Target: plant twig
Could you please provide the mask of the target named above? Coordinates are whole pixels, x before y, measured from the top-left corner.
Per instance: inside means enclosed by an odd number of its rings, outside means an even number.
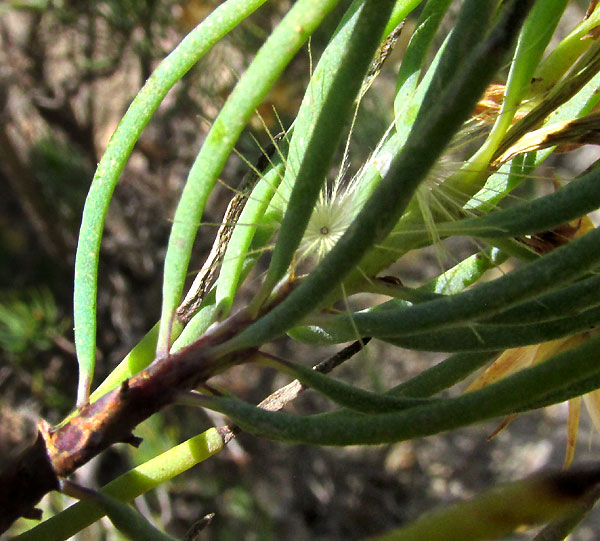
[[[275,391],[259,403],[258,407],[271,411],[279,411],[286,405],[297,398],[307,387],[301,383],[297,378],[291,382]],[[358,353],[368,344],[371,339],[370,337],[365,337],[352,343],[327,359],[313,366],[313,370],[326,374],[330,372],[335,368]],[[223,440],[225,446],[228,443],[240,433],[241,429],[235,425],[225,425],[217,429]]]
[[[211,250],[203,266],[196,276],[184,300],[177,310],[177,317],[182,323],[187,323],[195,313],[214,284],[220,266],[222,262],[235,227],[243,210],[247,198],[261,176],[262,171],[267,167],[276,149],[275,142],[285,135],[283,133],[276,136],[273,141],[263,152],[252,169],[244,176],[237,192],[231,200],[224,214],[223,222],[219,228]]]
[[[20,516],[32,516],[33,508],[45,494],[58,488],[60,478],[67,477],[98,454],[115,443],[121,442],[137,446],[141,440],[133,435],[132,431],[138,424],[174,401],[179,394],[195,387],[226,367],[245,361],[252,350],[237,353],[234,359],[230,356],[220,357],[213,354],[214,346],[236,334],[249,323],[246,313],[242,311],[215,327],[197,342],[163,358],[156,359],[152,364],[94,402],[86,404],[78,409],[60,425],[51,428],[45,421],[38,422],[38,439],[0,473],[0,533],[4,532]]]

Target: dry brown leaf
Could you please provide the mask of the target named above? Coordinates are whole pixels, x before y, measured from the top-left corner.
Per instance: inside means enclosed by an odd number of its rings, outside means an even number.
[[[522,137],[502,154],[494,163],[494,167],[498,167],[520,154],[535,151],[558,145],[557,152],[567,152],[586,144],[600,144],[600,113],[594,113],[582,118],[574,120],[554,123],[534,131],[528,133]]]

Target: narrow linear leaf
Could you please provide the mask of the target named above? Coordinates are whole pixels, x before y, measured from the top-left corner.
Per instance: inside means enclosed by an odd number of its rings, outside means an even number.
[[[452,355],[443,361],[419,374],[413,378],[389,390],[388,394],[395,396],[428,397],[449,388],[488,363],[499,352],[460,353]]]
[[[502,105],[493,127],[485,142],[461,169],[443,184],[445,189],[452,193],[469,193],[474,194],[481,189],[486,177],[490,161],[511,126],[511,122],[531,80],[535,69],[549,41],[566,4],[566,0],[549,0],[545,2],[536,2],[520,33],[515,53],[511,65]]]
[[[600,176],[600,168],[596,167],[590,172],[570,182],[553,193],[530,201],[518,204],[510,208],[491,213],[481,217],[468,219],[450,223],[441,223],[436,225],[441,236],[460,235],[469,235],[481,237],[493,237],[518,236],[550,230],[558,226],[579,218],[598,209],[600,205],[600,191],[598,187]]]
[[[181,298],[193,245],[202,213],[208,197],[235,143],[249,119],[286,66],[338,0],[298,0],[278,25],[261,48],[249,68],[242,76],[215,120],[190,171],[177,208],[165,258],[161,320],[157,350],[158,357],[165,355],[168,350],[174,312]]]
[[[127,502],[182,473],[218,452],[222,449],[224,444],[221,436],[215,428],[212,428],[178,445],[115,479],[102,488],[102,492],[123,502]],[[104,516],[104,511],[91,502],[83,501],[72,506],[15,538],[20,541],[56,541],[68,539],[97,520]]]
[[[487,351],[520,347],[539,343],[569,336],[573,334],[584,332],[600,324],[600,308],[594,308],[576,316],[558,318],[550,321],[525,324],[501,325],[488,325],[476,324],[453,327],[406,336],[380,338],[384,341],[400,347],[423,351],[459,352],[464,351]]]
[[[328,295],[344,278],[373,244],[380,242],[391,230],[406,207],[418,185],[469,113],[490,79],[504,60],[504,55],[510,48],[529,6],[529,2],[513,2],[501,20],[488,37],[472,54],[431,110],[424,111],[402,152],[393,162],[389,170],[350,228],[316,268],[282,303],[222,347],[223,352],[254,346],[280,335],[304,317]]]
[[[119,177],[135,144],[147,123],[173,85],[228,32],[263,4],[266,0],[229,0],[221,5],[184,39],[181,43],[158,67],[135,98],[113,135],[98,166],[85,203],[76,256],[74,294],[74,321],[75,343],[80,372],[77,395],[77,405],[83,404],[88,396],[95,367],[97,278],[100,246],[104,224],[111,197]]]
[[[207,296],[206,301],[188,323],[173,344],[171,350],[174,353],[187,346],[199,339],[214,321],[218,312],[214,297],[214,290]]]
[[[302,383],[342,406],[364,413],[370,413],[401,410],[410,408],[428,402],[428,399],[406,398],[399,398],[365,390],[336,380],[329,376],[320,373],[310,368],[283,360],[262,356],[261,364],[273,367],[297,379]]]
[[[415,30],[406,49],[397,77],[396,92],[394,103],[394,109],[397,116],[405,112],[406,104],[411,101],[417,86],[421,70],[434,37],[441,21],[452,0],[428,0],[420,16]]]
[[[582,237],[554,250],[537,260],[502,277],[461,293],[418,304],[405,309],[378,311],[354,314],[350,322],[346,316],[315,316],[311,318],[311,323],[319,325],[336,325],[336,330],[355,333],[357,328],[361,335],[377,337],[398,336],[428,331],[448,325],[455,325],[494,315],[576,279],[600,264],[600,252],[596,249],[600,240],[600,229],[595,229]]]
[[[285,199],[285,190],[292,186],[289,202],[280,229],[267,275],[255,302],[261,302],[287,271],[302,238],[341,137],[344,123],[349,117],[354,103],[387,23],[394,4],[391,0],[354,2],[351,11],[356,5],[362,4],[347,20],[328,46],[312,77],[296,122],[289,150],[287,168],[282,184],[282,195]]]
[[[103,510],[115,527],[133,541],[176,541],[176,538],[167,535],[157,529],[136,510],[132,506],[100,492],[96,492],[91,490],[86,490],[84,501],[91,501]]]
[[[111,390],[117,387],[121,382],[139,372],[151,363],[155,356],[156,347],[158,335],[158,322],[146,334],[126,356],[104,381],[97,388],[90,396],[89,401],[93,402]]]
[[[547,321],[533,321],[528,323],[494,324],[469,323],[457,325],[450,321],[426,332],[418,331],[391,336],[372,336],[385,342],[404,348],[420,351],[463,352],[490,351],[524,346],[565,337],[575,333],[585,332],[600,323],[600,308],[595,307],[576,315],[557,317]],[[321,325],[316,328],[300,328],[294,330],[294,336],[309,343],[328,344],[336,344],[349,341],[357,332],[349,326],[345,326],[341,329],[335,325]]]
[[[240,215],[239,222],[233,232],[225,253],[222,266],[216,285],[216,301],[220,319],[228,314],[232,305],[234,296],[237,289],[251,243],[271,200],[275,194],[282,177],[284,164],[276,163],[257,184],[250,196]]]
[[[423,0],[397,0],[394,6],[388,22],[383,32],[383,36],[387,36],[395,30],[407,17],[411,12],[423,2]]]
[[[428,405],[418,406],[405,411],[364,415],[343,410],[307,416],[278,412],[269,412],[235,399],[206,397],[204,401],[206,407],[222,412],[243,429],[255,434],[278,440],[324,445],[346,445],[390,443],[426,436],[468,425],[480,421],[513,413],[555,391],[565,389],[598,373],[597,357],[600,352],[600,335],[596,334],[578,347],[558,354],[543,363],[519,372],[481,389],[455,398],[437,400]]]
[[[509,325],[549,321],[579,314],[584,311],[597,306],[600,301],[600,276],[591,276],[593,277],[577,282],[572,285],[540,297],[532,301],[518,305],[491,318],[483,321],[485,323],[493,323],[498,325],[509,324]]]
[[[497,6],[495,2],[467,0],[463,4],[453,29],[443,48],[443,56],[436,68],[421,104],[415,123],[415,128],[423,121],[429,121],[430,111],[439,108],[439,99],[443,101],[446,87],[456,80],[456,73],[465,68],[465,64],[469,62],[473,55],[473,50],[481,46],[486,40],[486,35],[490,29],[490,25]],[[487,86],[487,82],[482,87]],[[478,96],[483,92],[483,88]]]
[[[531,82],[536,68],[552,36],[560,18],[566,7],[568,0],[547,0],[543,2],[536,2],[521,31],[509,73],[501,109],[490,134],[478,154],[488,156],[496,150],[509,127],[519,104]],[[477,161],[476,156],[473,161]]]
[[[536,82],[533,86],[537,92],[544,93],[553,87],[559,80],[573,65],[579,56],[592,46],[595,40],[590,39],[582,39],[600,25],[600,10],[597,6],[591,15],[579,23],[553,50],[540,64],[535,73],[535,78]]]
[[[418,298],[418,302],[424,302],[442,294],[446,295],[458,293],[476,282],[489,270],[501,264],[508,258],[506,254],[492,247],[469,257],[430,282],[417,290]],[[288,331],[289,337],[302,342],[312,344],[330,344],[342,342],[347,340],[346,334],[339,335],[335,329],[325,327],[309,326],[299,326]],[[410,306],[404,299],[394,299],[365,310],[366,312],[395,309],[405,309]],[[362,288],[363,291],[371,292],[371,288]],[[413,298],[409,302],[416,303],[417,299]],[[384,291],[378,292],[386,295]]]

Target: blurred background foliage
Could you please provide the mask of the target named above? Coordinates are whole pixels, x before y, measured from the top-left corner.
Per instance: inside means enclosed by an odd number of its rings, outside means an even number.
[[[0,455],[2,461],[18,450],[40,416],[57,423],[74,405],[77,369],[72,340],[71,305],[74,253],[83,202],[96,164],[127,105],[162,58],[220,2],[216,0],[140,0],[81,2],[65,0],[4,1],[0,7],[0,254]],[[421,440],[371,448],[323,449],[258,440],[243,434],[222,453],[136,502],[153,523],[181,536],[192,523],[210,512],[216,515],[200,538],[220,540],[253,540],[354,539],[404,523],[437,504],[469,496],[494,482],[522,477],[543,466],[562,464],[566,410],[557,407],[520,418],[491,442],[486,439],[496,426],[475,427]],[[171,218],[187,173],[215,114],[267,35],[293,2],[289,0],[271,1],[219,43],[168,95],[139,141],[122,176],[110,210],[102,247],[98,307],[98,350],[97,381],[101,381],[159,317],[162,268]],[[260,154],[259,146],[270,143],[267,131],[276,134],[295,117],[311,68],[349,2],[343,1],[311,40],[309,47],[292,62],[238,143],[237,151],[252,163]],[[122,447],[113,448],[77,472],[80,482],[98,487],[134,465],[223,420],[198,411],[171,408],[145,422],[137,432],[145,441],[135,456]],[[364,101],[351,142],[350,155],[359,164],[390,123],[395,68],[419,11],[411,18],[390,60]],[[414,375],[438,358],[396,349],[393,355],[380,344],[376,344],[339,372],[342,377],[351,370],[353,382],[375,389],[390,378],[397,380]],[[269,371],[245,365],[227,373],[227,387],[246,400],[257,402],[288,380]],[[402,280],[419,282],[436,273],[440,260],[431,249],[419,257],[403,259]],[[223,184],[234,188],[248,168],[243,159],[234,155],[222,175]],[[233,191],[223,185],[209,207],[208,221],[218,224]],[[214,225],[202,228],[192,268],[199,268],[216,232]],[[104,521],[79,534],[80,539],[120,539],[109,523]],[[564,21],[565,32],[584,15],[588,2],[571,2]],[[311,412],[325,402],[308,392],[292,407]],[[600,528],[592,516],[574,539],[594,539]],[[67,505],[66,499],[55,493],[45,500],[44,511],[52,513]],[[470,248],[451,246],[462,259]],[[305,358],[312,349],[292,352],[295,358]]]

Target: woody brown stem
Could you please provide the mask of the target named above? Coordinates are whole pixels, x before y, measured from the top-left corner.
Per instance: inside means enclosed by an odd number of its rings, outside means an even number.
[[[31,446],[23,451],[0,475],[0,527],[0,533],[4,532],[18,517],[35,518],[41,518],[41,513],[33,508],[46,493],[58,489],[59,483],[58,478],[55,473],[42,436],[39,432],[36,440]]]
[[[244,362],[252,352],[239,352],[233,357],[218,358],[213,353],[213,347],[225,341],[250,322],[244,312],[239,312],[215,328],[193,344],[163,358],[156,359],[151,365],[93,403],[86,404],[60,425],[51,428],[45,421],[39,421],[37,440],[6,467],[0,475],[0,532],[5,531],[19,516],[34,517],[34,507],[46,493],[59,487],[59,478],[67,477],[102,451],[116,443],[123,442],[137,446],[141,440],[133,435],[132,431],[140,423],[172,402],[177,395],[193,388],[228,366]],[[40,518],[38,511],[34,518]]]

